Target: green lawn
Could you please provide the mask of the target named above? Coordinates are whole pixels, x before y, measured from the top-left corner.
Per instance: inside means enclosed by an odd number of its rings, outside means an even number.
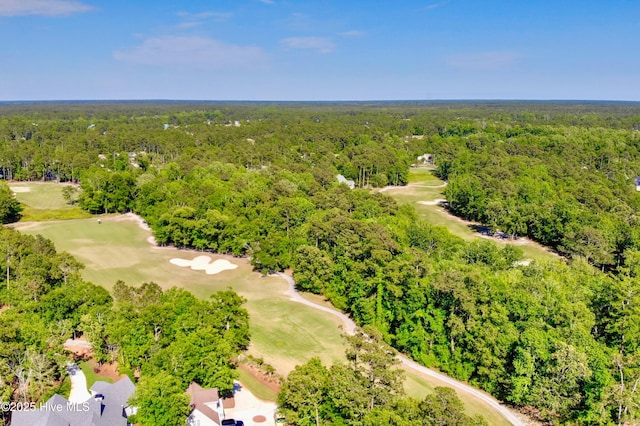
[[[432,205],[420,204],[421,201],[431,202],[444,199],[444,182],[435,177],[432,170],[421,168],[411,168],[409,176],[410,186],[399,187],[388,189],[384,193],[392,197],[402,204],[412,204],[421,218],[433,225],[446,227],[452,233],[468,241],[483,238],[470,227],[468,223],[448,213],[445,208],[436,204]],[[553,258],[556,256],[543,247],[533,242],[522,244],[524,240],[514,241],[492,239],[497,245],[513,244],[517,245],[523,250],[525,258],[534,259],[546,259]]]
[[[267,387],[262,385],[262,384],[250,374],[242,369],[238,369],[239,377],[239,381],[251,391],[256,397],[265,401],[271,401],[275,402],[277,398],[277,394]]]
[[[481,415],[487,420],[488,424],[494,426],[507,426],[512,424],[499,414],[488,408],[486,404],[476,398],[461,392],[456,392],[458,396],[465,406],[467,414],[471,416]],[[446,383],[440,381],[434,378],[421,376],[414,374],[406,374],[406,379],[404,385],[405,391],[410,395],[416,398],[422,399],[427,395],[433,393],[436,387],[449,387]]]
[[[113,379],[99,375],[94,372],[90,362],[88,361],[81,361],[78,365],[84,373],[86,377],[87,383],[87,389],[90,389],[96,381],[103,381],[109,383],[113,383]]]
[[[62,189],[68,184],[59,184],[48,182],[12,182],[9,186],[15,192],[17,200],[23,204],[22,221],[37,221],[60,220],[91,217],[90,215],[82,210],[76,205],[68,205],[62,194]]]
[[[411,168],[409,174],[409,180],[408,178],[409,183],[416,182],[422,182],[432,180],[436,181],[439,180],[433,173],[433,167],[421,167],[419,168]]]

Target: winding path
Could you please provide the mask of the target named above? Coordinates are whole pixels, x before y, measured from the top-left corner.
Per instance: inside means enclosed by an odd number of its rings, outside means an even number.
[[[446,375],[421,365],[402,354],[398,354],[397,357],[403,365],[419,373],[439,380],[449,385],[458,391],[469,394],[479,399],[488,405],[514,425],[519,426],[526,426],[526,423],[519,419],[512,410],[503,405],[497,400],[488,394],[464,383],[454,379]],[[295,282],[292,277],[283,273],[276,274],[285,279],[289,284],[288,292],[292,300],[314,308],[331,314],[341,319],[345,332],[352,335],[354,334],[357,327],[355,323],[349,317],[343,313],[327,307],[315,303],[303,298],[298,292],[295,287]]]

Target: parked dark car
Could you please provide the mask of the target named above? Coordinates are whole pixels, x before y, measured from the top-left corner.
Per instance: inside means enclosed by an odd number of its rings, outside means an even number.
[[[222,426],[244,426],[244,422],[242,420],[228,419],[224,419],[221,423]]]

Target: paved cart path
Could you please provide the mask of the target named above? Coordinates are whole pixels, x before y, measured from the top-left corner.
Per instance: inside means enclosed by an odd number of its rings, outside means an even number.
[[[510,409],[488,394],[471,386],[450,377],[444,374],[421,365],[405,356],[399,353],[397,357],[403,365],[423,375],[435,378],[445,383],[460,392],[470,394],[484,402],[514,425],[519,426],[526,426],[526,423],[519,419],[517,415]],[[291,276],[280,272],[278,275],[286,280],[289,285],[288,291],[292,300],[331,314],[340,318],[343,323],[344,331],[348,334],[354,334],[357,327],[355,323],[349,317],[343,313],[325,306],[320,305],[303,298],[298,292],[295,287],[295,282]]]

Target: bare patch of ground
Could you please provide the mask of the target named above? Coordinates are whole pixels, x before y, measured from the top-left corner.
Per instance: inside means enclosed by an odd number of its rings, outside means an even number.
[[[445,199],[434,199],[436,200],[428,201],[419,201],[418,204],[427,205],[441,205],[445,203],[446,203],[447,200]]]
[[[93,350],[91,344],[83,337],[75,339],[69,339],[65,341],[63,345],[64,349],[68,351],[73,353],[77,358],[84,359],[90,359],[93,355]]]

